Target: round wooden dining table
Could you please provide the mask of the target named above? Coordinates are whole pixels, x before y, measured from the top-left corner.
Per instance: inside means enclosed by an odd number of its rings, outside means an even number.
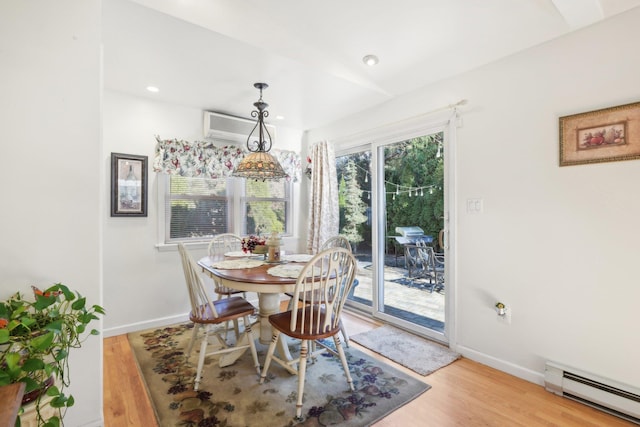
[[[247,292],[257,292],[259,302],[259,322],[260,330],[259,339],[262,344],[268,345],[272,338],[272,329],[267,317],[280,311],[281,294],[288,292],[293,292],[296,284],[297,278],[273,276],[266,271],[275,265],[268,262],[257,267],[226,269],[212,267],[215,263],[226,260],[235,259],[222,255],[213,255],[200,258],[198,265],[215,280],[218,280],[225,286]],[[281,356],[291,360],[288,348],[283,338],[278,344],[278,350]]]

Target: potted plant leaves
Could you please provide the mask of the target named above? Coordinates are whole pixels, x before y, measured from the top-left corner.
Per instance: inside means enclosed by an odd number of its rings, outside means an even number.
[[[20,426],[26,413],[33,410],[36,426],[55,427],[63,424],[63,418],[67,408],[74,404],[73,396],[64,394],[65,388],[69,386],[69,353],[72,348],[80,348],[88,336],[100,334],[96,329],[87,330],[87,326],[99,316],[104,314],[104,309],[97,305],[88,306],[85,298],[59,282],[42,292],[33,286],[34,292],[33,298],[26,299],[18,292],[6,300],[0,302],[0,386],[23,381],[26,385],[23,406],[15,426]]]

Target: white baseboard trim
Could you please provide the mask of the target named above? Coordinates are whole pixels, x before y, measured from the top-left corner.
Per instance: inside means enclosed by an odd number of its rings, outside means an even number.
[[[149,320],[120,326],[112,328],[103,329],[103,338],[115,336],[148,329],[186,322],[190,319],[188,313]]]
[[[525,380],[539,385],[544,386],[544,373],[536,372],[518,365],[499,359],[477,351],[463,346],[458,345],[455,350],[463,356],[469,359],[488,366]]]
[[[103,338],[126,334],[131,332],[135,332],[148,329],[166,326],[179,323],[187,322],[189,319],[189,314],[187,313],[148,320],[109,328],[103,329],[102,334]],[[257,294],[249,293],[246,299],[256,307],[258,307],[258,303]],[[282,299],[288,299],[286,296]]]

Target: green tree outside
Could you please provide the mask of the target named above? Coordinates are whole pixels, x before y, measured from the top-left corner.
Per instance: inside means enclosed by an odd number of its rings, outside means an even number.
[[[443,132],[415,138],[397,143],[385,148],[385,177],[386,199],[387,235],[395,235],[395,228],[401,226],[418,226],[423,229],[425,234],[433,237],[435,241],[439,232],[444,226],[443,214],[444,210],[443,200],[444,172],[444,166],[443,157],[436,155],[442,146],[443,138]]]
[[[442,153],[443,133],[438,133],[414,138],[389,145],[384,148],[384,166],[386,221],[386,232],[388,236],[397,235],[395,228],[401,226],[417,226],[423,229],[425,234],[433,237],[436,243],[438,234],[444,225],[443,213],[444,209],[443,189],[444,185],[444,165]],[[371,162],[371,152],[366,151],[337,157],[336,162],[339,178],[340,234],[354,233],[359,235],[358,242],[371,243],[371,225],[368,221],[360,222],[354,226],[354,218],[347,219],[347,215],[353,206],[363,206],[347,200],[349,186],[360,189],[359,200],[367,208],[371,208],[371,182],[370,178]],[[352,197],[357,192],[352,189]]]
[[[340,233],[347,238],[355,249],[358,243],[364,241],[360,228],[361,224],[365,223],[368,219],[365,213],[367,209],[367,205],[362,198],[363,192],[357,180],[357,168],[355,162],[351,160],[347,162],[344,173],[342,176],[339,194],[339,199],[344,207],[344,225]]]

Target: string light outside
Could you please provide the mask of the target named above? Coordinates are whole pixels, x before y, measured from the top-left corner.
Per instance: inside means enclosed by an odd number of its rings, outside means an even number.
[[[385,180],[385,185],[395,186],[395,191],[385,191],[385,194],[392,195],[392,200],[396,200],[396,195],[406,194],[410,197],[412,197],[412,192],[415,197],[424,197],[424,189],[428,189],[429,195],[433,195],[435,189],[442,190],[441,187],[434,184],[430,185],[422,186],[403,186],[399,184],[389,182]],[[368,176],[369,172],[365,169],[356,164],[356,168],[364,172],[365,172],[365,181],[363,182],[368,182]],[[370,199],[372,191],[370,190],[360,190],[363,192],[368,193],[366,198]]]

